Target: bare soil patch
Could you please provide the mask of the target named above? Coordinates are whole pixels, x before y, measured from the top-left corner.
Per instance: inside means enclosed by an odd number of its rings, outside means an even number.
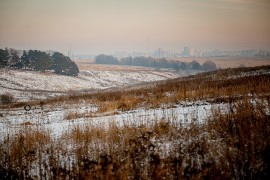
[[[80,70],[95,71],[152,71],[155,69],[153,68],[143,67],[135,66],[117,65],[112,65],[98,64],[94,64],[93,60],[76,60],[75,62]]]

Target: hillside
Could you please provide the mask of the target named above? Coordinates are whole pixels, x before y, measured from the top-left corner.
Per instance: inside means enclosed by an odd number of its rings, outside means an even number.
[[[40,99],[44,99],[50,97],[68,94],[74,91],[89,91],[105,89],[116,87],[121,87],[148,82],[164,80],[174,78],[181,76],[181,74],[169,71],[162,71],[158,72],[153,70],[141,70],[135,71],[117,70],[113,71],[109,70],[81,70],[77,77],[58,75],[54,73],[46,72],[42,73],[40,72],[17,70],[0,70],[0,90],[1,94],[10,93],[14,96],[17,101]]]
[[[0,166],[0,174],[9,177],[27,177],[74,178],[96,178],[100,179],[117,177],[122,178],[139,178],[151,179],[162,178],[169,179],[208,178],[212,179],[223,178],[267,179],[269,176],[270,158],[270,107],[270,66],[260,66],[262,67],[242,68],[221,70],[167,80],[124,89],[117,89],[88,93],[73,93],[69,95],[47,98],[42,104],[38,101],[29,101],[2,106],[0,126],[1,134],[0,154],[3,158],[0,163],[7,166]],[[31,107],[29,111],[24,109],[24,105]],[[20,162],[25,163],[23,167]]]

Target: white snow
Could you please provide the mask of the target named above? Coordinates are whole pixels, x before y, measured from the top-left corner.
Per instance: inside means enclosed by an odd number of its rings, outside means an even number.
[[[67,94],[71,91],[93,90],[110,88],[115,87],[123,87],[127,86],[146,82],[150,82],[164,80],[174,78],[181,76],[180,74],[174,72],[168,71],[162,71],[158,72],[152,71],[96,71],[80,71],[78,77],[65,76],[59,75],[49,72],[42,73],[38,72],[18,70],[10,70],[6,71],[0,71],[0,94],[10,93],[13,94],[18,101],[24,100],[39,99],[44,99],[51,96],[56,96],[62,94]]]
[[[137,127],[141,125],[148,126],[162,120],[168,121],[177,125],[183,125],[187,123],[202,123],[212,115],[212,109],[218,108],[227,111],[227,104],[211,104],[203,102],[197,102],[187,106],[185,105],[178,105],[172,108],[143,109],[143,108],[125,112],[117,112],[120,114],[112,115],[102,115],[99,117],[85,117],[69,120],[65,119],[65,114],[72,112],[85,113],[86,116],[90,112],[96,112],[97,110],[96,106],[92,105],[82,105],[79,107],[74,106],[66,107],[47,107],[43,110],[39,109],[34,109],[26,112],[23,108],[12,110],[4,110],[0,111],[2,115],[0,122],[0,137],[4,137],[8,133],[11,135],[24,129],[25,125],[23,124],[31,124],[28,126],[41,127],[49,130],[55,138],[72,128],[69,127],[90,125],[93,127],[101,127],[108,128],[112,123],[120,127],[125,126],[133,126]]]

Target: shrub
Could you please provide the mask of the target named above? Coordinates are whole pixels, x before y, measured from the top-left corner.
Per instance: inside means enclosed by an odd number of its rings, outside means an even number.
[[[210,61],[205,61],[207,62],[203,63],[202,68],[202,70],[207,71],[212,71],[217,69],[216,64],[214,62]]]
[[[85,114],[84,113],[80,113],[76,111],[77,112],[69,112],[64,115],[64,119],[68,120],[77,119],[85,116]]]
[[[15,101],[15,100],[14,96],[8,93],[4,94],[3,93],[0,97],[2,105],[3,104],[9,104]]]

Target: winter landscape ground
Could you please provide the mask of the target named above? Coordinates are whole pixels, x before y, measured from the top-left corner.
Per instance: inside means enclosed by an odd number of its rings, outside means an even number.
[[[100,65],[96,65],[89,69],[88,64],[81,68],[78,77],[59,76],[49,72],[43,73],[11,70],[1,71],[1,93],[5,94],[10,93],[16,101],[6,104],[2,103],[0,113],[0,176],[4,179],[155,179],[200,179],[207,178],[214,179],[218,178],[225,179],[262,179],[269,178],[270,166],[270,113],[269,109],[270,101],[270,66],[251,67],[247,68],[227,69],[201,73],[189,72],[178,73],[167,70],[157,70],[145,68],[118,66],[103,66],[99,71]]]
[[[203,179],[232,180],[270,180],[270,20],[270,0],[85,0],[38,0],[1,0],[0,6],[0,180],[97,180],[168,180],[198,180]]]
[[[60,76],[50,72],[45,72],[43,73],[30,71],[20,70],[22,71],[14,70],[0,70],[0,89],[2,93],[12,93],[18,101],[25,100],[29,100],[40,99],[72,93],[74,91],[88,91],[99,90],[118,87],[124,87],[136,84],[141,84],[141,83],[157,81],[180,77],[181,74],[170,71],[154,71],[154,69],[132,68],[128,68],[121,70],[111,68],[106,70],[103,66],[103,70],[96,69],[86,70],[81,70],[78,77],[66,76]]]

